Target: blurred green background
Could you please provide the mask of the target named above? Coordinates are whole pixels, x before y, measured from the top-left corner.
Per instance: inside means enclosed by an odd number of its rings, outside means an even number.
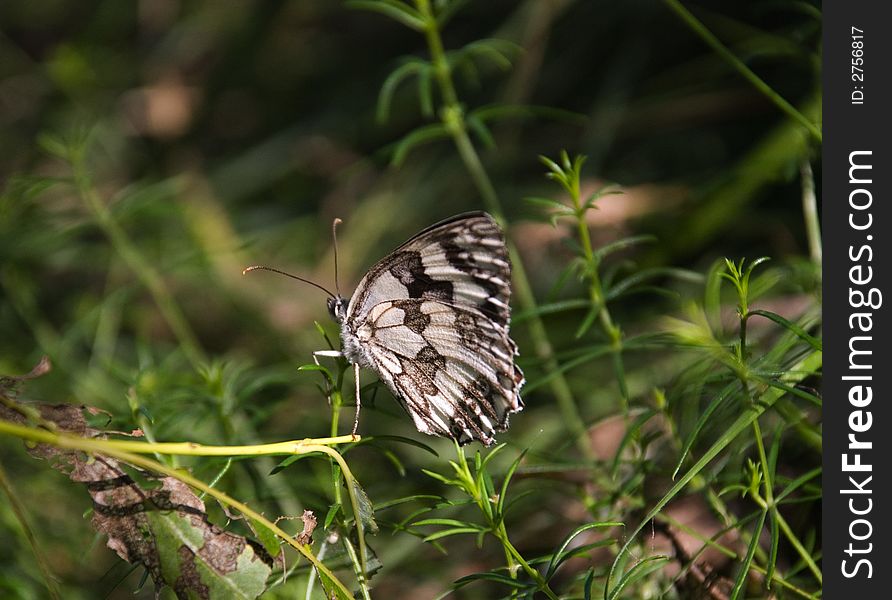
[[[23,396],[33,400],[88,404],[113,413],[112,429],[149,428],[158,440],[229,444],[327,436],[331,415],[314,374],[295,370],[325,344],[313,324],[316,319],[334,335],[320,291],[267,273],[240,275],[246,264],[268,264],[334,287],[331,220],[340,216],[340,285],[348,292],[372,263],[424,226],[459,212],[485,207],[450,139],[418,145],[394,166],[398,142],[433,119],[422,113],[414,80],[397,87],[386,122],[376,118],[379,91],[404,56],[428,57],[424,37],[381,15],[322,0],[216,2],[197,0],[3,1],[0,13],[0,374],[23,374],[45,354],[53,359],[53,372],[29,384]],[[595,247],[632,235],[652,234],[654,241],[611,259],[616,273],[670,265],[703,273],[720,257],[770,257],[785,269],[776,300],[792,320],[814,301],[815,285],[802,211],[802,168],[819,164],[820,145],[702,41],[664,2],[532,0],[462,3],[442,32],[447,51],[489,37],[513,42],[510,67],[486,54],[454,74],[465,109],[502,106],[484,138],[474,138],[503,207],[534,290],[541,303],[585,295],[573,278],[558,290],[558,274],[574,256],[571,223],[552,227],[526,196],[561,197],[537,156],[585,153],[586,190],[619,183],[625,193],[604,198],[588,220]],[[131,597],[140,579],[93,534],[84,513],[91,507],[88,495],[22,451],[19,440],[0,439],[0,457],[66,598]],[[817,2],[700,2],[688,8],[778,94],[811,119],[820,120],[820,14]],[[383,533],[372,541],[384,566],[375,581],[377,597],[434,597],[458,577],[499,562],[464,540],[450,563],[414,536]],[[271,464],[235,464],[222,482],[232,494],[275,515],[328,510],[327,465],[304,461],[265,482]],[[530,383],[524,410],[501,437],[517,449],[531,447],[555,460],[572,453],[543,372],[523,320],[512,327]],[[383,453],[351,452],[355,473],[375,503],[435,486],[420,470],[444,462],[414,447],[393,449],[408,467],[403,474]],[[5,497],[0,508],[0,596],[43,598],[40,574]],[[651,293],[630,295],[610,308],[626,333],[653,330],[657,319],[700,292],[689,282],[660,278]],[[566,372],[585,424],[616,413],[621,402],[608,358]],[[557,542],[579,508],[572,499],[520,506],[519,546]],[[361,415],[360,434],[398,434],[430,444],[448,458],[450,445],[421,435],[383,388]],[[670,381],[679,369],[675,352],[628,357],[630,396],[637,399]],[[573,335],[584,312],[565,311],[545,319],[558,356],[570,356],[583,343]],[[219,471],[221,462],[182,460],[207,482]],[[83,161],[77,170],[60,159],[66,148],[80,148]],[[149,582],[137,597],[153,597]]]

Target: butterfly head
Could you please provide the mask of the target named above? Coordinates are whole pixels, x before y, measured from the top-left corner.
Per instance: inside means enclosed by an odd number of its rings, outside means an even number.
[[[341,323],[346,319],[346,316],[349,300],[339,296],[332,296],[327,299],[327,305],[329,313],[336,322]]]

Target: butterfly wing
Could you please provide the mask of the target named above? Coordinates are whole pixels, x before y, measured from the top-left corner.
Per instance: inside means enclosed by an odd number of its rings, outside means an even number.
[[[510,263],[502,232],[493,218],[483,211],[463,214],[433,225],[422,231],[374,265],[360,282],[347,308],[348,319],[362,320],[373,306],[387,300],[413,298],[436,300],[449,304],[476,308],[507,329],[510,316]]]
[[[347,357],[376,371],[409,413],[420,431],[468,442],[475,439],[491,445],[494,432],[506,430],[509,415],[522,409],[519,391],[523,383],[522,373],[514,363],[516,346],[509,336],[510,263],[501,230],[492,217],[482,211],[458,216],[425,229],[373,266],[361,281],[348,306],[341,331]]]
[[[477,439],[487,445],[494,443],[494,433],[507,429],[509,415],[522,409],[519,392],[524,376],[514,364],[515,345],[504,328],[500,327],[482,312],[471,307],[452,305],[437,301],[412,298],[381,302],[373,307],[359,332],[368,363],[388,386],[413,419],[420,432],[454,438],[462,444]]]

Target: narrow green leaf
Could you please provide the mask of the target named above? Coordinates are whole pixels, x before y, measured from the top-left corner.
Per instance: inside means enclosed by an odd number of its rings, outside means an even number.
[[[801,487],[806,483],[822,474],[822,467],[818,467],[795,479],[786,486],[782,492],[775,497],[775,502],[779,504],[782,500]]]
[[[481,143],[485,148],[492,149],[496,148],[496,142],[491,132],[485,123],[480,119],[470,114],[466,120],[466,121],[470,129],[474,132]]]
[[[277,474],[289,466],[298,461],[313,456],[319,456],[322,454],[313,452],[315,453],[305,453],[293,455],[287,457],[281,461],[270,471],[270,475]]]
[[[451,0],[443,2],[435,2],[434,6],[437,12],[436,12],[435,16],[437,28],[442,31],[456,13],[462,8],[469,3],[470,0]]]
[[[609,538],[607,539],[581,545],[569,549],[561,555],[560,565],[573,558],[584,557],[589,557],[591,550],[612,546],[617,543],[617,538]],[[543,560],[535,559],[539,562],[549,562],[551,559],[551,554],[547,557],[543,557]],[[534,560],[530,560],[530,564],[534,564]]]
[[[477,470],[480,471],[484,470],[490,461],[500,452],[507,447],[507,443],[500,443],[490,449],[485,458],[479,461],[479,453],[477,454],[478,458]]]
[[[776,475],[778,458],[780,450],[781,440],[785,426],[779,424],[775,429],[768,457],[768,466],[767,481],[773,491],[774,487],[774,483]]]
[[[298,371],[318,371],[330,376],[331,374],[329,370],[325,367],[320,365],[310,364],[304,364],[298,366]]]
[[[335,350],[334,346],[326,330],[318,321],[314,321],[314,325],[317,331],[324,340],[330,350]]]
[[[609,301],[619,298],[630,289],[652,279],[660,277],[671,277],[678,280],[698,284],[703,284],[703,277],[698,273],[683,269],[657,267],[659,268],[655,268],[643,269],[609,286],[605,293],[605,299]]]
[[[379,13],[389,17],[416,31],[421,32],[425,30],[425,21],[421,14],[413,8],[403,3],[396,0],[349,0],[345,3],[350,7],[355,9],[366,10]]]
[[[419,128],[411,132],[401,139],[396,145],[391,162],[394,166],[398,166],[402,164],[410,152],[419,146],[440,139],[448,138],[450,134],[444,125],[440,123],[436,123]]]
[[[734,391],[737,387],[737,383],[735,382],[726,386],[707,406],[698,419],[692,431],[685,442],[672,475],[673,481],[676,477],[701,431],[709,420],[712,415],[725,401]]]
[[[524,201],[529,202],[528,203],[562,211],[569,211],[570,215],[574,214],[572,210],[568,208],[565,204],[553,199],[542,197],[530,196],[524,198]]]
[[[401,66],[392,71],[385,80],[379,93],[377,105],[377,113],[376,117],[379,123],[386,122],[389,116],[391,106],[394,93],[398,87],[404,80],[413,75],[418,75],[429,67],[428,63],[419,59],[414,58],[404,62]]]
[[[756,550],[758,547],[766,515],[766,511],[762,511],[756,524],[755,524],[751,539],[746,556],[740,565],[731,593],[729,600],[737,600],[746,581]]]
[[[434,117],[434,107],[432,81],[432,69],[425,69],[419,73],[417,80],[418,84],[418,89],[419,101],[422,115],[429,118]]]
[[[612,352],[610,348],[607,344],[603,345],[593,346],[594,350],[589,351],[573,360],[568,361],[560,365],[558,369],[553,370],[525,386],[524,391],[527,393],[544,385],[559,375],[576,367],[608,354]]]
[[[823,402],[822,398],[813,394],[794,385],[789,385],[773,378],[766,378],[757,373],[753,373],[754,378],[765,385],[772,387],[808,401],[816,406],[821,407]]]
[[[596,318],[600,315],[603,305],[599,304],[595,306],[593,305],[586,314],[573,336],[577,339],[582,337],[594,323]]]
[[[703,306],[710,328],[714,331],[721,331],[721,310],[722,306],[721,297],[721,283],[722,279],[721,274],[723,266],[721,261],[714,261],[707,274],[704,289],[704,301]]]
[[[780,539],[780,535],[778,519],[777,506],[775,505],[771,510],[769,514],[770,549],[766,572],[766,582],[769,587],[774,575],[776,568],[779,543]]]
[[[508,487],[510,482],[528,450],[526,447],[515,460],[509,468],[506,473],[500,489],[499,497],[497,503],[497,514],[499,519],[504,519],[504,505]]]
[[[598,528],[621,527],[625,525],[620,522],[591,522],[580,526],[574,529],[571,533],[566,536],[553,554],[545,574],[544,578],[547,582],[552,578],[558,568],[568,557],[565,552],[567,548],[574,539],[582,533],[589,530]]]
[[[423,538],[423,542],[429,542],[461,534],[476,534],[481,531],[477,528],[466,527],[464,528],[453,528],[439,531]]]
[[[584,600],[591,600],[592,596],[592,587],[594,580],[594,568],[590,568],[587,574],[583,584],[583,588]]]
[[[611,477],[616,477],[619,468],[621,455],[623,451],[639,432],[643,425],[652,418],[660,414],[656,409],[648,408],[636,417],[632,423],[628,426],[614,455],[611,467]]]
[[[388,459],[394,467],[400,477],[405,477],[407,472],[405,467],[397,455],[390,449],[386,447],[381,447],[374,445],[370,445],[374,448]]]
[[[420,441],[407,437],[395,435],[388,435],[377,435],[365,437],[361,440],[360,444],[364,443],[381,442],[394,442],[413,446],[426,451],[434,456],[439,458],[439,455],[436,450]]]
[[[543,155],[539,155],[539,160],[548,168],[551,173],[555,175],[561,176],[563,175],[563,171],[559,165],[547,157]]]
[[[459,52],[446,52],[446,61],[450,66],[450,70],[461,74],[462,78],[466,81],[469,87],[479,87],[480,80],[477,65],[470,57]]]
[[[796,324],[773,312],[759,309],[749,310],[749,316],[756,315],[761,316],[773,321],[790,331],[807,343],[814,349],[820,351],[822,350],[822,341],[808,334],[803,328]]]
[[[474,528],[478,530],[485,530],[482,526],[469,522],[455,519],[445,518],[431,518],[418,521],[411,524],[412,527],[417,527],[435,525],[453,527],[459,527]]]
[[[585,308],[591,305],[591,301],[584,299],[575,299],[539,305],[536,310],[527,310],[521,311],[512,316],[512,322],[516,323],[524,321],[535,316],[540,316]]]
[[[311,364],[305,364],[298,367],[298,371],[313,371],[320,372],[324,377],[330,386],[334,387],[335,378],[331,371],[327,368],[323,366],[319,365]]]
[[[450,479],[436,472],[425,469],[422,469],[422,472],[429,476],[447,485],[454,486],[461,484],[456,480]]]
[[[376,512],[380,512],[389,508],[415,501],[427,500],[441,501],[445,499],[441,496],[426,494],[416,494],[418,495],[407,496],[383,502],[379,502],[376,506]]]
[[[601,259],[613,253],[638,245],[646,243],[654,243],[657,237],[650,235],[639,235],[623,238],[607,244],[597,249],[594,253],[596,258]]]
[[[609,600],[617,600],[623,597],[621,594],[625,588],[630,586],[651,573],[661,568],[669,561],[668,557],[662,556],[652,556],[642,560],[632,567],[620,580],[609,596]],[[605,594],[607,590],[605,587]]]
[[[518,55],[521,50],[520,46],[507,40],[491,38],[486,38],[471,42],[463,47],[458,52],[470,58],[477,56],[485,57],[492,61],[496,66],[503,70],[509,70],[512,65],[509,54]]]
[[[330,527],[341,507],[340,503],[333,503],[329,508],[326,514],[325,518],[323,522],[323,529],[327,529]]]
[[[751,275],[755,268],[763,263],[771,260],[771,258],[767,256],[763,256],[756,259],[750,263],[744,275],[745,281],[746,279],[747,283]],[[741,268],[743,264],[743,260],[741,260]]]
[[[70,144],[58,136],[42,133],[37,136],[36,141],[37,145],[45,152],[66,162],[70,160]]]
[[[493,572],[487,572],[483,573],[476,573],[462,577],[454,582],[453,587],[457,589],[470,583],[477,581],[490,581],[503,584],[510,587],[520,589],[531,587],[531,584],[518,579],[514,579],[507,575]]]

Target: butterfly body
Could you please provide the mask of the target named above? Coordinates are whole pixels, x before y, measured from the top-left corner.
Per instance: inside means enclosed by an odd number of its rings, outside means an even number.
[[[507,429],[509,415],[522,409],[519,391],[525,379],[514,361],[516,346],[509,336],[510,263],[501,230],[491,216],[481,211],[457,216],[426,228],[369,269],[349,301],[338,296],[329,300],[329,310],[341,328],[342,353],[350,363],[375,371],[424,433],[452,438],[462,443],[478,440],[490,446],[496,432]]]

